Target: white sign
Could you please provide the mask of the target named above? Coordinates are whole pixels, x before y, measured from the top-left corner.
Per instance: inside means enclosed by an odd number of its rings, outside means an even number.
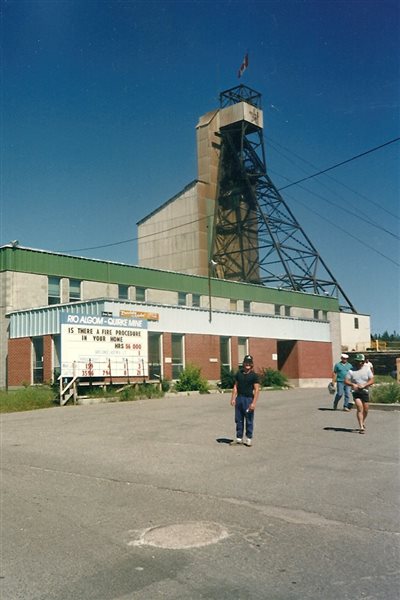
[[[144,377],[148,377],[148,354],[147,321],[142,319],[63,313],[61,317],[61,377],[68,377]]]

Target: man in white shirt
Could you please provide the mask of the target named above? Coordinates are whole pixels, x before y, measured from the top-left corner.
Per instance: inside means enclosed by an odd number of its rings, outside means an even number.
[[[345,384],[351,386],[352,390],[353,398],[355,402],[357,410],[357,417],[360,428],[358,433],[363,434],[365,433],[365,421],[368,415],[369,401],[369,388],[374,382],[374,376],[370,367],[365,364],[365,356],[362,354],[357,354],[352,361],[356,364],[355,369],[348,371],[345,381]]]

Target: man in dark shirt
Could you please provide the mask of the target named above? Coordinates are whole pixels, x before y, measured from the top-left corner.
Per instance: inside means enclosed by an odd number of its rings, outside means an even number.
[[[236,438],[231,444],[240,444],[244,443],[247,447],[252,445],[254,421],[254,412],[260,389],[259,376],[253,371],[253,357],[247,354],[244,358],[242,368],[235,374],[235,383],[233,389],[230,404],[235,407]],[[243,443],[244,426],[246,423],[246,439]]]

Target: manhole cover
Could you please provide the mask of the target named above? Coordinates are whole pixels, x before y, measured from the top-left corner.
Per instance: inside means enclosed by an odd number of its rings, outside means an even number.
[[[200,547],[216,543],[229,536],[226,529],[215,523],[203,522],[188,522],[190,523],[177,524],[166,526],[160,526],[146,530],[140,534],[139,539],[130,541],[128,545],[146,545],[169,549],[180,549]]]

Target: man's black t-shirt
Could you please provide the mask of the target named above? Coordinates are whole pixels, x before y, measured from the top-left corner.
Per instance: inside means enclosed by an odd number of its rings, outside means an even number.
[[[237,386],[237,395],[246,397],[250,398],[254,396],[253,395],[254,384],[259,383],[259,378],[258,374],[253,371],[250,371],[246,374],[243,370],[239,370],[235,375],[235,379]]]

